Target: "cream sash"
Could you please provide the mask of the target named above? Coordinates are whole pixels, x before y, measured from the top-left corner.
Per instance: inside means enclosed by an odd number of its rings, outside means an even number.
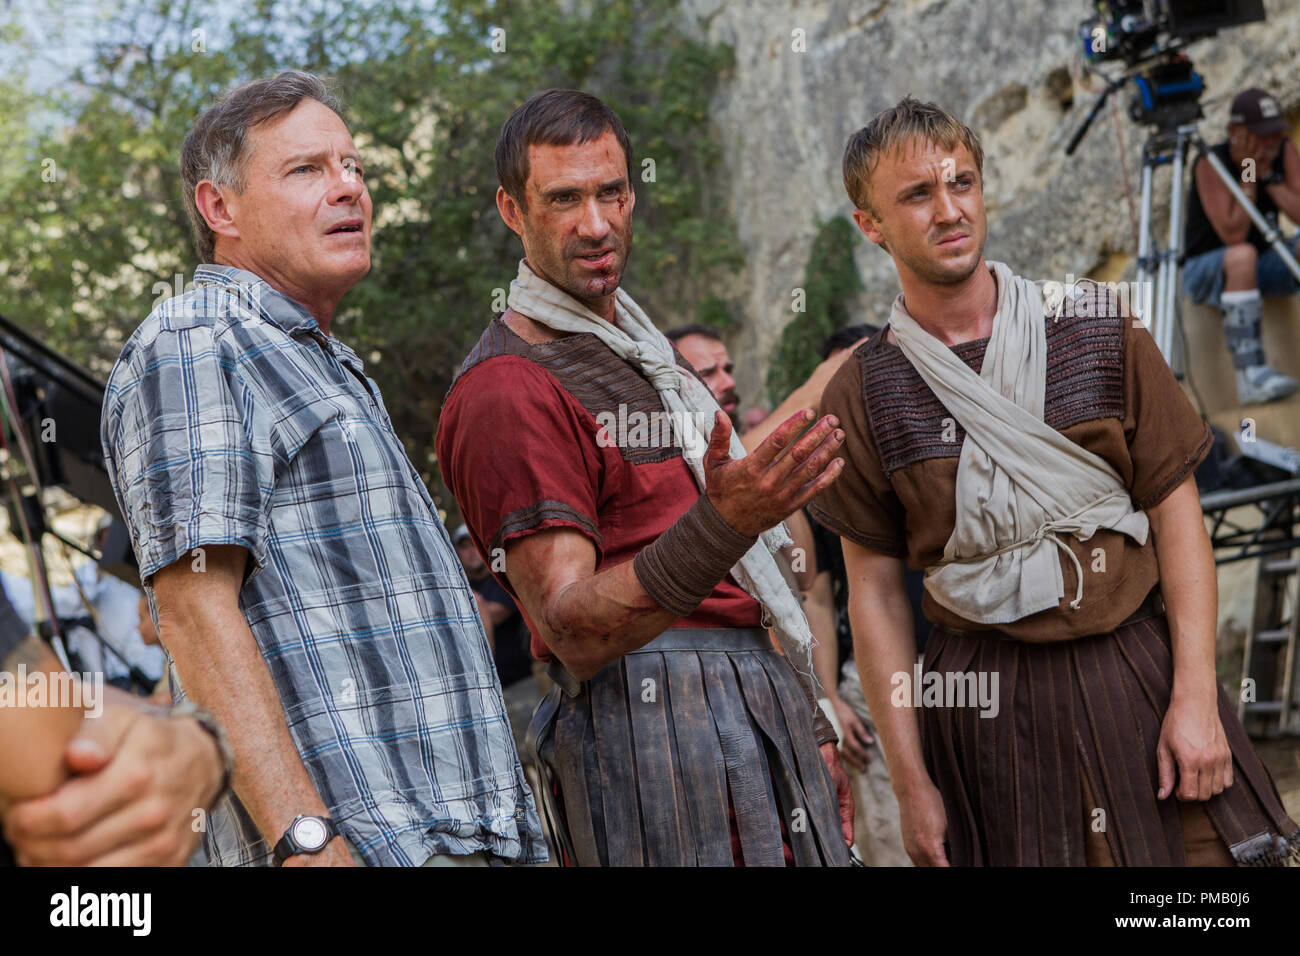
[[[966,430],[956,481],[956,523],[940,564],[927,570],[926,585],[935,601],[970,621],[991,625],[1006,624],[1059,605],[1065,589],[1058,549],[1073,562],[1080,583],[1070,607],[1077,610],[1083,597],[1083,569],[1073,551],[1057,534],[1071,534],[1080,541],[1089,540],[1100,527],[1121,532],[1143,545],[1150,529],[1146,514],[1136,510],[1117,472],[1106,462],[1043,422],[1046,370],[1044,295],[1036,284],[1014,275],[1004,263],[988,262],[998,282],[998,303],[989,344],[978,375],[908,314],[899,295],[889,321],[901,350],[947,409]],[[1061,301],[1045,304],[1055,315]]]

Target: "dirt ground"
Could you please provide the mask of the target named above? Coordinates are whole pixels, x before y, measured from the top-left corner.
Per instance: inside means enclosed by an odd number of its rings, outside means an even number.
[[[1300,739],[1292,737],[1275,740],[1254,740],[1256,751],[1272,775],[1283,801],[1285,807],[1292,818],[1300,822]]]

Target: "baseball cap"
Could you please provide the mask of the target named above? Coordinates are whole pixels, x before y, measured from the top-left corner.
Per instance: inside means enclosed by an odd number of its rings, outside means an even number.
[[[1253,133],[1262,136],[1271,136],[1284,132],[1287,125],[1278,100],[1266,91],[1258,88],[1251,88],[1237,95],[1232,102],[1229,120],[1229,125],[1244,125]]]
[[[453,531],[451,538],[453,544],[458,544],[470,538],[470,534],[466,525],[462,524]]]

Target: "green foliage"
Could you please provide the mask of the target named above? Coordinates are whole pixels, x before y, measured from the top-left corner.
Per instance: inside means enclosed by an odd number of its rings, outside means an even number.
[[[635,250],[626,287],[664,327],[705,312],[716,325],[728,322],[728,304],[712,295],[721,278],[742,264],[741,249],[723,203],[719,147],[709,128],[707,107],[715,84],[731,65],[730,49],[708,46],[682,31],[676,5],[628,0],[496,0],[354,0],[225,0],[115,0],[96,31],[94,58],[40,101],[12,76],[0,78],[0,146],[9,160],[0,173],[7,228],[0,232],[0,311],[101,376],[156,300],[187,280],[195,264],[177,170],[180,143],[197,114],[225,88],[287,68],[309,69],[333,77],[364,160],[376,211],[371,274],[342,301],[334,329],[362,355],[387,397],[394,424],[443,507],[455,508],[441,486],[431,455],[438,413],[452,376],[491,316],[494,290],[508,288],[523,248],[496,214],[493,148],[503,120],[530,94],[550,86],[581,88],[601,97],[621,116],[632,138],[637,193]],[[55,181],[41,179],[45,158],[54,160]],[[640,175],[653,159],[654,182]],[[37,115],[62,119],[41,128]]]
[[[710,294],[700,301],[696,310],[695,321],[703,325],[724,328],[732,324],[733,318],[730,305],[726,300],[716,294]]]
[[[796,313],[783,329],[780,342],[769,368],[766,384],[770,400],[775,406],[806,380],[821,360],[819,350],[822,342],[836,330],[852,324],[848,309],[853,296],[864,288],[853,258],[859,232],[846,219],[836,216],[823,224],[813,242],[802,286],[805,311]]]

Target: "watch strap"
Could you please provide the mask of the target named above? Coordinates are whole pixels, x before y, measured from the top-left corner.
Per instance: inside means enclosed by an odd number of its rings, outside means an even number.
[[[325,816],[305,815],[299,815],[291,823],[275,846],[273,851],[274,865],[280,867],[291,856],[302,854],[313,854],[321,852],[339,832],[331,818]],[[306,818],[314,819],[322,823],[326,834],[325,839],[319,847],[313,850],[309,850],[300,846],[293,837],[293,829],[299,821]]]

